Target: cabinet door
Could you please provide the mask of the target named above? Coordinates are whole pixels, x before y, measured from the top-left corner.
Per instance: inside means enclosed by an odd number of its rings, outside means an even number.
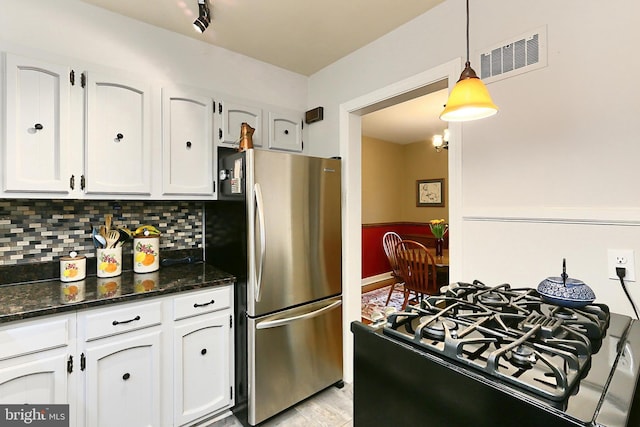
[[[161,405],[160,392],[161,385],[160,352],[161,333],[159,328],[153,331],[134,332],[94,341],[88,344],[86,348],[85,406],[85,425],[105,427],[110,426],[118,427],[127,426],[160,426]]]
[[[214,183],[213,168],[214,164],[213,149],[213,101],[208,98],[175,90],[163,89],[163,194],[174,194],[214,195]]]
[[[275,149],[300,152],[303,150],[302,143],[302,123],[300,118],[293,114],[286,114],[269,112],[269,126],[268,124],[269,133],[268,140],[270,149]]]
[[[67,349],[59,349],[51,351],[41,352],[34,355],[20,357],[0,362],[0,395],[3,404],[59,404],[68,403],[68,375],[66,370],[68,357]]]
[[[182,425],[203,416],[208,415],[231,404],[232,395],[231,382],[232,369],[231,362],[232,338],[230,325],[231,319],[229,310],[206,315],[202,315],[176,322],[174,338],[174,393],[175,415],[174,426]]]
[[[65,194],[70,191],[70,159],[69,134],[70,68],[46,63],[10,54],[7,54],[5,75],[6,113],[6,132],[4,136],[5,154],[4,158],[5,178],[4,189],[8,192],[45,192]]]
[[[218,130],[218,142],[224,145],[235,147],[239,146],[241,126],[245,122],[255,129],[252,139],[254,147],[262,147],[262,109],[257,107],[249,106],[231,102],[220,102],[218,106],[218,110],[220,121],[220,126]]]
[[[86,105],[85,165],[86,193],[151,194],[151,160],[152,156],[150,126],[151,90],[146,84],[92,72],[85,73],[86,79],[85,101]]]

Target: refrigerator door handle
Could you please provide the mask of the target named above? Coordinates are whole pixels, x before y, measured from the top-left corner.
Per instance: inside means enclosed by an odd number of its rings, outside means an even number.
[[[264,263],[266,252],[266,233],[264,225],[265,224],[264,217],[264,206],[260,183],[255,183],[254,188],[257,218],[260,230],[260,259],[256,269],[257,270],[257,274],[255,294],[255,300],[260,301],[261,294],[262,276]]]
[[[314,311],[290,317],[274,320],[266,320],[256,323],[256,329],[265,329],[278,327],[290,324],[298,321],[312,318],[320,315],[327,311],[329,311],[338,306],[342,304],[341,298]]]

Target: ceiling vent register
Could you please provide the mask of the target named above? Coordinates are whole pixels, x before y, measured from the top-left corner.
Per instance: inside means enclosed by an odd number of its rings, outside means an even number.
[[[503,79],[547,66],[547,52],[546,25],[534,30],[513,38],[509,41],[502,42],[492,47],[482,50],[476,55],[478,58],[476,63],[480,63],[480,78],[487,83]]]

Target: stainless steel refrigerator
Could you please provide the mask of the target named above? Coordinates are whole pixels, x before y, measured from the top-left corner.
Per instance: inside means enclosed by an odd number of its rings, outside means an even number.
[[[219,152],[219,201],[206,203],[205,212],[206,261],[232,272],[239,278],[236,287],[236,414],[250,425],[255,425],[325,388],[342,382],[341,191],[341,165],[339,159],[326,159],[262,150],[251,149],[241,153],[221,148]]]

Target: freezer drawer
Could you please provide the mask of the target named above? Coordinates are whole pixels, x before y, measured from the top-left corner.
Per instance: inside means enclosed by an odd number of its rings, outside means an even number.
[[[338,296],[256,319],[248,318],[249,395],[248,421],[253,426],[342,379],[342,298]]]

